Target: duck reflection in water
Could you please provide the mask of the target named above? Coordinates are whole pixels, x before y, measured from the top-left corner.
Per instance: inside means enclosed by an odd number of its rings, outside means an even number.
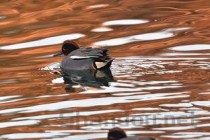
[[[67,84],[68,86],[67,88],[66,86],[66,91],[69,92],[75,91],[74,90],[72,86],[75,85],[80,85],[82,87],[92,87],[99,88],[103,86],[109,86],[109,82],[114,81],[112,74],[110,69],[105,69],[101,70],[76,70],[62,71],[63,73],[64,84]]]

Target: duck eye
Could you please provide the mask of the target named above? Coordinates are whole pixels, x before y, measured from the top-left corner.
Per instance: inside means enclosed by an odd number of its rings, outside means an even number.
[[[62,49],[65,51],[70,49],[64,48]]]

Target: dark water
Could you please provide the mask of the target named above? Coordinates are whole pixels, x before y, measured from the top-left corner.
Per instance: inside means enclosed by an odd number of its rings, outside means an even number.
[[[210,100],[210,56],[210,23],[210,0],[154,0],[150,1],[144,0],[111,0],[107,1],[95,0],[43,0],[0,0],[0,7],[0,99],[0,139],[43,139],[68,140],[105,139],[107,130],[113,127],[119,126],[125,129],[129,135],[151,136],[163,140],[185,139],[190,140],[210,140],[210,134]],[[58,75],[53,74],[51,69],[56,67],[62,57],[52,58],[51,55],[60,49],[60,44],[67,39],[75,40],[83,46],[105,47],[109,48],[111,56],[115,58],[111,68],[114,79],[108,79],[110,87],[99,85],[100,88],[76,82],[70,85],[64,84],[63,78]]]

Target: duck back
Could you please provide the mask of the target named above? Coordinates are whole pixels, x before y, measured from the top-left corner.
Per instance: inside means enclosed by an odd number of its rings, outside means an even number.
[[[74,51],[73,51],[65,57],[61,63],[61,69],[64,70],[79,70],[96,69],[101,69],[108,68],[110,67],[113,60],[107,55],[107,51],[108,52],[106,49],[92,48],[81,48],[83,49],[78,49]]]
[[[81,70],[94,69],[93,64],[93,60],[89,59],[76,59],[76,60],[69,58],[64,58],[64,59],[61,63],[61,69],[65,71],[70,70]]]

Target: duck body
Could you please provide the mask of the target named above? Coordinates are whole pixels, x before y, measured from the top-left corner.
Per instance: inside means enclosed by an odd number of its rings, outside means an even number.
[[[88,48],[79,48],[70,52],[69,54],[65,56],[61,63],[61,67],[62,71],[75,70],[82,70],[95,69],[99,70],[108,68],[111,66],[113,59],[110,58],[107,53],[109,51],[106,49],[94,48],[90,48],[90,47]]]

